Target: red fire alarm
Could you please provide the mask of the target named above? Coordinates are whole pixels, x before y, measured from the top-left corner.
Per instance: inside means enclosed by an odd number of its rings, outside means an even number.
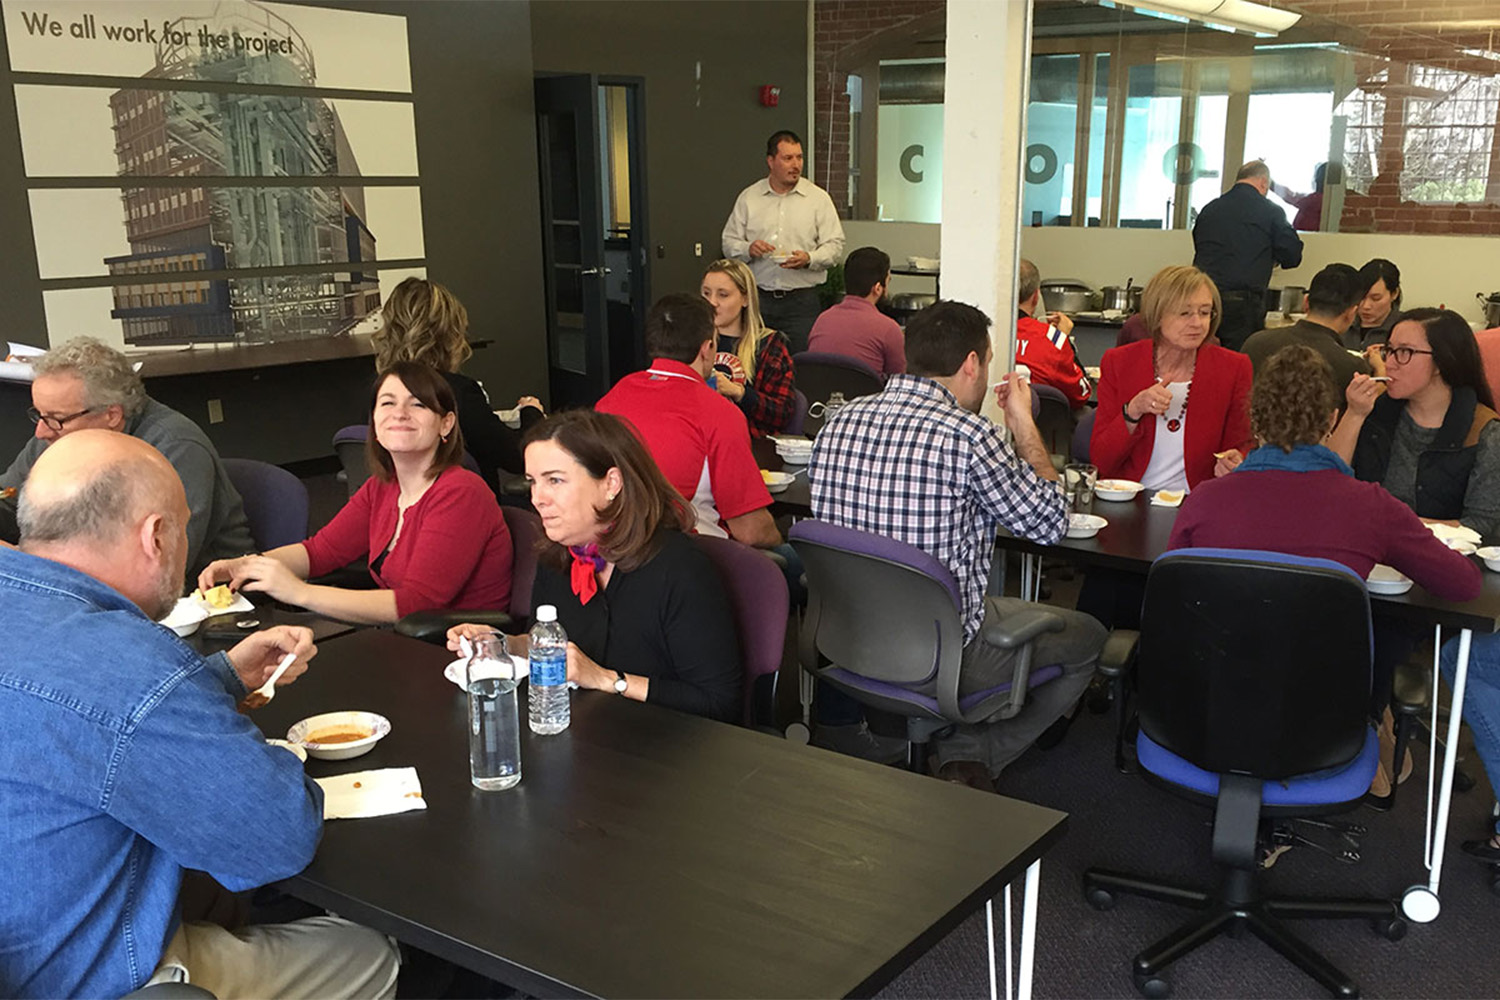
[[[769,85],[765,85],[760,88],[760,102],[763,107],[777,107],[779,103],[780,87]]]

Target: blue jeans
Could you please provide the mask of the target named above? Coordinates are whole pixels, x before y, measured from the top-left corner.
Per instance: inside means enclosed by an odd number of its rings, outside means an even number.
[[[1463,718],[1471,727],[1477,752],[1481,759],[1493,789],[1500,795],[1500,635],[1475,635],[1472,640],[1463,706]],[[1451,686],[1455,676],[1458,654],[1458,638],[1445,642],[1441,652],[1440,665],[1443,674]],[[1496,821],[1496,833],[1500,833],[1500,820]]]

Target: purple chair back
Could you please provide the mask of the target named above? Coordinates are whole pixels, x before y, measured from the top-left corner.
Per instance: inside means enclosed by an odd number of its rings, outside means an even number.
[[[786,435],[799,436],[804,434],[810,404],[807,396],[799,389],[794,389],[795,406],[793,414],[785,430]]]
[[[513,549],[512,584],[509,612],[518,622],[530,619],[532,612],[532,594],[540,546],[544,533],[540,517],[532,510],[510,505],[501,505],[500,509],[511,537]]]
[[[293,473],[274,465],[254,460],[226,458],[221,460],[229,479],[242,499],[252,537],[261,550],[302,542],[308,537],[309,499],[305,485]]]
[[[1097,413],[1096,408],[1088,407],[1076,426],[1072,437],[1071,450],[1071,461],[1079,463],[1089,463],[1091,437]]]
[[[698,535],[693,538],[715,565],[725,586],[738,630],[744,670],[744,719],[746,726],[754,723],[754,690],[758,678],[776,673],[780,667],[785,646],[785,635],[789,612],[789,598],[785,576],[779,566],[764,553],[734,540]]]
[[[1061,668],[1051,665],[1029,673],[1019,666],[1017,675],[1026,678],[1022,691],[1012,694],[1010,683],[959,697],[958,686],[963,647],[962,601],[956,580],[946,567],[924,551],[898,540],[807,518],[793,525],[788,537],[806,567],[809,597],[799,655],[802,665],[868,705],[915,719],[974,722],[1022,704],[1025,688],[1058,677]]]

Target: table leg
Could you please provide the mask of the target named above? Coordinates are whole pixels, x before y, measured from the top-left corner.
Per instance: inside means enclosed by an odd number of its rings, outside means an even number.
[[[1432,814],[1430,784],[1427,823],[1427,863],[1429,878],[1425,886],[1412,886],[1402,897],[1402,910],[1409,919],[1423,923],[1434,921],[1440,912],[1439,887],[1449,819],[1464,698],[1472,637],[1472,630],[1465,628],[1460,633],[1442,776],[1437,792],[1437,815]],[[1432,740],[1430,760],[1435,757],[1437,725],[1436,708],[1438,699],[1434,691],[1433,701]],[[1440,675],[1434,663],[1434,684]],[[1437,639],[1442,639],[1439,629]]]

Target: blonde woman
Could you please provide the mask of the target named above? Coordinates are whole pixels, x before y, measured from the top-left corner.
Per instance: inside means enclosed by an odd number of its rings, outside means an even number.
[[[703,279],[701,293],[714,309],[714,323],[717,341],[714,388],[742,408],[754,437],[776,434],[785,429],[794,415],[795,397],[792,360],[784,336],[766,327],[761,318],[757,286],[749,266],[736,260],[722,259],[710,265]]]
[[[521,417],[520,430],[513,430],[498,418],[483,387],[475,380],[458,372],[473,351],[468,342],[468,313],[460,301],[442,285],[412,276],[399,283],[382,307],[383,326],[372,335],[377,370],[386,371],[399,361],[412,361],[433,367],[445,377],[456,397],[459,426],[468,449],[492,491],[498,491],[500,472],[518,476],[525,470],[520,444],[524,431],[545,417],[540,402],[533,396],[522,396],[517,404]]]

